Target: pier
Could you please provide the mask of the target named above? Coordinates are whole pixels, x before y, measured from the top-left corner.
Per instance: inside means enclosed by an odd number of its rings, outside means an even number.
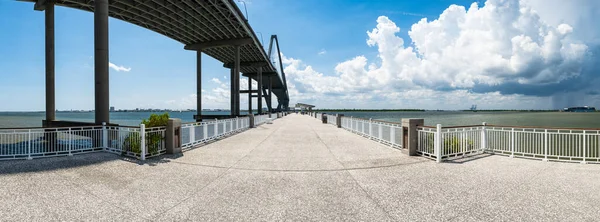
[[[4,220],[126,220],[261,221],[290,220],[313,221],[421,221],[425,220],[446,221],[488,221],[493,220],[516,221],[548,220],[557,221],[591,221],[600,217],[596,205],[600,200],[600,168],[594,164],[575,164],[556,162],[548,162],[486,154],[475,155],[439,163],[422,156],[409,156],[403,150],[328,124],[323,124],[321,120],[309,115],[290,114],[272,122],[190,148],[181,154],[163,155],[143,161],[103,152],[31,160],[0,161],[0,200],[3,204],[0,214]]]

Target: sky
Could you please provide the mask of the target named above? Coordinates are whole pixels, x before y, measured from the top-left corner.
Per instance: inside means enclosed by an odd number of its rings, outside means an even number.
[[[247,15],[249,23],[266,45],[271,34],[278,35],[292,105],[298,102],[312,104],[320,108],[407,109],[468,109],[474,104],[480,109],[558,109],[569,106],[600,106],[600,31],[596,23],[600,14],[600,1],[594,0],[441,0],[419,1],[389,0],[308,0],[298,1],[246,0],[238,5]],[[109,19],[110,105],[120,109],[150,108],[187,109],[196,107],[195,52],[184,50],[182,44],[152,31],[115,19]],[[33,3],[0,0],[0,111],[43,111],[45,106],[44,13],[33,9]],[[93,13],[62,7],[55,7],[56,50],[56,109],[61,110],[90,110],[94,108]],[[229,108],[229,71],[219,62],[207,56],[203,59],[203,108]],[[247,108],[247,96],[241,95],[241,108]],[[243,89],[248,87],[244,77],[240,84]]]

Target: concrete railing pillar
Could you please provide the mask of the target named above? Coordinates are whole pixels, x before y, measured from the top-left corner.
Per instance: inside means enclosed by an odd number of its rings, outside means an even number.
[[[403,150],[402,151],[407,153],[408,155],[413,156],[417,155],[418,137],[417,127],[419,126],[423,126],[424,124],[424,119],[413,119],[403,118],[402,121],[403,148]]]
[[[341,114],[337,114],[336,117],[336,122],[337,128],[342,128],[342,117],[345,115]]]
[[[254,128],[255,126],[255,119],[253,114],[249,114],[251,115],[248,115],[249,119],[249,128]]]
[[[166,143],[166,150],[167,154],[176,154],[181,153],[181,119],[175,118],[170,118],[167,123],[165,139]]]

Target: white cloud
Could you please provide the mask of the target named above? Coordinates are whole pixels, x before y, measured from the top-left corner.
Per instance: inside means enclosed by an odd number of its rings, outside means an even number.
[[[114,63],[109,62],[109,67],[113,69],[118,72],[125,71],[123,72],[127,72],[131,71],[131,68],[126,67],[122,66],[115,65]]]
[[[339,62],[333,70],[319,71],[297,58],[282,56],[291,102],[306,102],[325,108],[413,108],[436,109],[468,109],[473,103],[482,109],[547,109],[570,105],[600,105],[600,96],[597,90],[589,87],[599,84],[596,54],[600,52],[600,35],[594,18],[600,13],[600,1],[594,0],[562,1],[538,0],[489,0],[481,5],[473,4],[468,8],[452,5],[442,12],[438,18],[433,20],[423,19],[411,26],[410,30],[401,30],[389,17],[379,16],[375,28],[366,32],[366,44],[378,50],[377,58],[369,58],[364,55],[357,55],[349,60]],[[229,108],[229,87],[219,81],[219,86],[202,94],[205,107]],[[399,37],[400,31],[408,33],[409,38],[405,39]],[[242,79],[240,83],[242,89],[247,88],[247,80]],[[326,54],[325,49],[316,54]]]
[[[324,49],[321,49],[318,53],[318,55],[324,55],[328,52]]]
[[[486,104],[490,106],[526,106],[532,108],[551,108],[552,95],[562,92],[576,80],[583,86],[590,86],[585,81],[592,73],[583,69],[590,64],[590,49],[598,47],[594,41],[598,36],[598,30],[593,34],[582,35],[578,25],[582,23],[580,18],[575,20],[566,18],[547,23],[527,0],[489,0],[481,7],[473,3],[469,8],[453,5],[447,8],[437,19],[430,21],[425,18],[414,24],[408,32],[409,42],[399,37],[400,28],[388,17],[380,16],[374,29],[367,32],[367,45],[377,48],[379,61],[371,62],[364,56],[360,55],[350,60],[341,62],[334,69],[336,75],[327,75],[317,71],[300,60],[283,56],[291,99],[299,101],[316,101],[327,106],[345,107],[362,106],[376,106],[383,101],[385,106],[419,104],[423,99],[434,98],[436,102],[430,102],[421,105],[440,103],[441,107],[465,108],[463,102]],[[554,9],[561,8],[559,4],[574,5],[578,3],[563,1],[554,1]],[[396,94],[394,98],[414,102],[409,104],[390,100]],[[580,16],[577,11],[563,16]]]

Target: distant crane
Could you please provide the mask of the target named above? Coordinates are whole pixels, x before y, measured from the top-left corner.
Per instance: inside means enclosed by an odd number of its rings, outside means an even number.
[[[476,112],[477,112],[477,105],[472,105],[470,109],[471,111]]]

